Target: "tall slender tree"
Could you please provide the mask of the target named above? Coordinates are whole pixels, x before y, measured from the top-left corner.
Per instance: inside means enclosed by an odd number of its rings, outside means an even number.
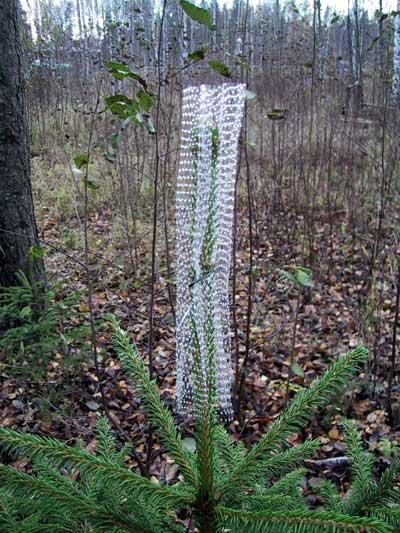
[[[393,62],[392,94],[393,104],[399,105],[400,83],[400,0],[397,0],[397,14],[395,18],[394,29],[394,39]]]
[[[18,279],[16,275],[20,269],[34,280],[44,279],[44,266],[41,258],[29,253],[30,249],[38,245],[37,232],[34,215],[30,175],[29,148],[24,98],[24,78],[21,48],[21,15],[18,0],[1,0],[0,5],[0,164],[0,286],[16,285]]]

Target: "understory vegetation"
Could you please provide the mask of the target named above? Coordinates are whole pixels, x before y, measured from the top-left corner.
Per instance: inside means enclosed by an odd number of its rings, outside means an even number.
[[[283,533],[400,532],[400,392],[398,350],[400,295],[400,166],[399,162],[400,46],[400,12],[379,3],[374,11],[354,0],[345,13],[333,6],[261,1],[234,0],[228,7],[215,0],[68,1],[37,0],[20,22],[24,32],[23,72],[26,80],[32,184],[39,244],[29,250],[29,265],[45,261],[46,280],[32,280],[31,271],[18,272],[18,285],[0,288],[0,528],[3,533],[81,532]],[[195,417],[179,416],[176,403],[176,270],[181,258],[176,255],[176,190],[182,117],[182,89],[199,84],[245,83],[247,89],[236,176],[230,303],[233,420],[221,421],[213,394]],[[206,249],[202,275],[212,272],[212,254]],[[212,150],[219,150],[219,131],[213,128]]]
[[[123,531],[142,532],[183,531],[183,526],[177,523],[176,510],[192,509],[194,520],[201,532],[225,531],[330,532],[350,531],[381,532],[396,530],[400,525],[399,493],[396,483],[400,465],[396,459],[376,481],[373,475],[373,455],[363,449],[362,442],[354,423],[343,419],[346,448],[351,461],[352,483],[346,496],[342,498],[332,482],[325,480],[320,488],[323,508],[309,510],[300,494],[299,487],[306,471],[298,465],[315,453],[319,445],[318,440],[309,440],[295,447],[287,447],[287,439],[291,433],[299,431],[310,419],[315,411],[328,403],[360,369],[367,356],[365,349],[354,349],[334,363],[320,379],[298,394],[254,447],[247,451],[242,444],[233,441],[224,427],[217,424],[212,404],[205,405],[197,421],[195,433],[195,451],[189,450],[177,432],[171,414],[160,401],[156,383],[150,379],[141,358],[125,333],[113,319],[115,349],[134,382],[150,421],[170,457],[178,466],[182,477],[177,483],[168,485],[153,482],[124,467],[124,458],[128,451],[126,447],[117,450],[115,440],[106,420],[100,418],[97,424],[96,456],[79,447],[74,448],[53,439],[20,433],[5,428],[0,430],[0,442],[8,453],[19,452],[33,460],[33,474],[28,474],[6,466],[0,467],[0,477],[5,483],[1,498],[3,511],[0,517],[3,531]]]

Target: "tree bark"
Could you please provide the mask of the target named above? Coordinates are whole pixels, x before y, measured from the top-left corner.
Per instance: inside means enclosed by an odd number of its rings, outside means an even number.
[[[38,246],[37,231],[35,221],[30,176],[30,165],[26,115],[24,99],[24,87],[21,45],[21,21],[18,0],[1,0],[0,5],[0,169],[0,287],[18,284],[17,271],[22,270],[34,281],[44,279],[44,267],[42,259],[29,260],[29,251],[32,246]]]

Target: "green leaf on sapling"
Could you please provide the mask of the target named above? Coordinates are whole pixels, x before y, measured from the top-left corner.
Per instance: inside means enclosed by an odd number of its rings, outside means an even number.
[[[295,267],[295,277],[296,281],[300,286],[304,287],[308,287],[310,288],[314,286],[312,281],[311,278],[311,272],[310,270],[303,267]]]
[[[297,362],[293,362],[292,367],[291,366],[292,371],[296,376],[300,377],[304,377],[304,372],[302,368]]]
[[[206,50],[204,48],[200,48],[188,54],[188,59],[190,62],[194,62],[202,60],[205,58],[205,54]]]
[[[108,61],[104,63],[108,69],[110,73],[115,79],[122,80],[126,78],[130,78],[137,81],[145,88],[147,87],[147,83],[142,77],[135,73],[131,71],[127,65],[120,63],[112,61]]]
[[[118,94],[109,97],[105,97],[105,101],[108,109],[115,115],[122,119],[125,119],[134,115],[138,112],[139,106],[137,102],[129,98],[125,95]]]
[[[29,248],[28,253],[28,260],[33,261],[41,259],[44,257],[45,252],[44,248],[41,247],[37,245],[34,245]]]
[[[155,134],[156,132],[153,122],[152,118],[149,116],[147,117],[146,118],[146,125],[147,129],[150,134]]]
[[[296,281],[293,275],[287,271],[282,269],[278,269],[278,271],[285,279],[294,284]]]
[[[134,116],[133,117],[134,122],[138,125],[142,125],[144,122],[143,116],[140,112],[136,112]]]
[[[113,149],[116,149],[118,144],[119,138],[119,132],[118,132],[111,134],[111,145]]]
[[[77,154],[74,158],[74,162],[76,167],[79,169],[83,168],[88,162],[88,154],[86,154],[80,153],[82,154]]]
[[[142,109],[147,112],[150,111],[154,104],[154,100],[152,96],[146,91],[142,90],[141,89],[137,95],[137,98]]]
[[[116,160],[116,154],[112,152],[107,152],[103,154],[104,158],[108,161],[112,163],[114,163]]]
[[[92,180],[86,179],[85,182],[88,189],[95,190],[99,189],[99,186],[94,182]]]
[[[209,29],[213,29],[212,19],[210,12],[206,9],[197,6],[190,2],[186,0],[180,0],[180,4],[186,15],[190,17],[193,20],[204,26],[208,27]]]
[[[217,72],[221,75],[230,79],[231,75],[229,68],[223,63],[219,61],[213,60],[209,60],[208,63],[209,67]]]

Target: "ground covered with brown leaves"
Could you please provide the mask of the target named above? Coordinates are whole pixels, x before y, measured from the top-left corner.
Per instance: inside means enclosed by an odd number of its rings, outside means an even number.
[[[291,395],[316,378],[332,360],[348,349],[362,343],[367,345],[372,353],[370,367],[353,382],[343,396],[317,416],[312,426],[303,433],[296,434],[289,440],[293,444],[301,442],[310,434],[319,437],[322,445],[319,456],[306,464],[310,472],[305,489],[311,504],[322,477],[328,476],[346,488],[348,477],[340,419],[341,413],[358,421],[367,445],[374,450],[381,465],[400,453],[400,404],[395,403],[395,419],[392,428],[388,424],[384,409],[394,312],[393,286],[382,275],[379,296],[379,328],[369,320],[365,299],[368,276],[362,240],[357,238],[357,228],[349,228],[344,220],[337,220],[333,227],[322,217],[317,223],[316,248],[316,267],[313,273],[314,288],[307,292],[300,309],[295,341],[295,371],[291,386]],[[288,265],[301,264],[302,244],[297,232],[289,229],[303,226],[303,217],[297,214],[283,224],[278,213],[275,222],[257,226],[254,251],[253,288],[253,304],[250,334],[250,350],[241,423],[234,421],[230,426],[233,435],[249,446],[259,438],[284,407],[286,381],[293,334],[293,311],[298,293],[283,281],[278,271]],[[110,209],[106,203],[89,220],[92,249],[90,256],[94,311],[97,323],[97,336],[104,389],[110,418],[129,436],[137,452],[145,457],[145,439],[148,427],[140,402],[112,350],[107,329],[102,320],[107,313],[114,313],[134,339],[144,358],[148,357],[150,270],[145,243],[139,258],[143,266],[135,272],[126,273],[124,251],[113,245]],[[103,408],[97,375],[91,357],[90,336],[80,348],[84,360],[76,369],[64,370],[63,359],[69,354],[58,352],[48,366],[46,379],[38,381],[19,376],[5,362],[5,357],[1,360],[0,425],[56,437],[71,443],[83,438],[88,449],[95,449],[94,425]],[[80,231],[74,219],[60,221],[50,209],[41,209],[39,219],[41,236],[54,247],[46,249],[46,263],[50,280],[62,281],[62,291],[82,289],[82,298],[77,313],[76,324],[85,319],[88,309],[85,296],[86,276],[83,266],[84,254],[81,247],[65,249],[65,231]],[[166,273],[165,261],[159,252],[155,304],[154,370],[162,398],[174,410],[175,356],[174,322],[168,295],[168,286],[171,282]],[[240,213],[239,248],[237,258],[237,288],[238,344],[239,356],[243,358],[245,350],[249,250],[246,239],[246,215]],[[155,442],[151,474],[172,483],[178,472]],[[180,420],[181,427],[190,438],[191,429]],[[18,466],[25,467],[24,460],[18,459]],[[340,456],[337,462],[329,460]]]

